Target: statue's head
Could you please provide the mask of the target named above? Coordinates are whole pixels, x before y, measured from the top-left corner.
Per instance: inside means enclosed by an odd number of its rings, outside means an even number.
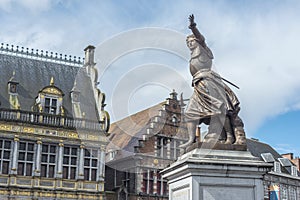
[[[199,40],[192,34],[193,35],[188,35],[186,39],[186,41],[187,45],[190,50],[194,50],[198,45],[199,47]]]

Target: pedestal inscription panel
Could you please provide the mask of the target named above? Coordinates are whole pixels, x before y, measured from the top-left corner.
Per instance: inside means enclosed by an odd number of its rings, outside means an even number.
[[[209,200],[214,200],[218,199],[227,200],[234,200],[238,199],[249,200],[255,199],[254,196],[254,188],[248,187],[249,188],[243,187],[229,187],[223,186],[225,187],[219,186],[201,186],[200,189],[200,199]]]
[[[190,193],[190,189],[188,188],[184,188],[182,189],[176,190],[172,192],[172,196],[173,198],[171,199],[176,200],[186,200],[190,199],[189,195]]]

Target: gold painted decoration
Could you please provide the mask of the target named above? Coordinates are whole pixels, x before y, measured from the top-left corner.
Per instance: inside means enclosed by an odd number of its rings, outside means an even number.
[[[2,125],[4,124],[0,125],[0,130],[9,131],[11,131],[12,126],[10,125]]]
[[[23,127],[23,132],[28,133],[34,133],[35,131],[35,129],[31,127]]]
[[[10,108],[12,109],[16,109],[20,108],[20,104],[18,98],[18,96],[16,95],[10,95],[9,100],[10,104]]]
[[[52,76],[50,80],[50,85],[54,85],[54,77]]]
[[[55,194],[51,193],[40,193],[40,196],[43,197],[55,197]]]
[[[48,94],[52,94],[62,96],[63,95],[61,91],[62,90],[57,89],[59,88],[53,87],[47,87],[43,89],[42,92]]]
[[[0,194],[3,195],[7,195],[8,193],[8,191],[6,190],[0,190]]]
[[[70,133],[69,132],[68,137],[74,138],[78,138],[78,134],[76,133]]]

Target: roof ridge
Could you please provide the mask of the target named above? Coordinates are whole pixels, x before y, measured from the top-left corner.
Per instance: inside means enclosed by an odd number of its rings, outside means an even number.
[[[22,46],[17,46],[1,43],[0,49],[0,53],[3,54],[15,56],[28,58],[30,59],[46,61],[56,63],[69,65],[74,66],[81,66],[84,62],[84,58],[69,55],[69,56],[65,54],[64,56],[60,53],[55,53],[51,51],[45,51],[37,49],[33,49],[26,48]]]

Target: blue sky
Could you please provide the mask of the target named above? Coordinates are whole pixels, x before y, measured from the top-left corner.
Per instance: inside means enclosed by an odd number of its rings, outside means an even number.
[[[270,144],[281,153],[293,151],[296,155],[300,155],[299,139],[300,99],[300,63],[299,58],[300,42],[299,38],[300,32],[300,2],[296,0],[286,1],[275,0],[261,1],[208,0],[202,1],[195,0],[185,1],[174,0],[170,1],[133,1],[119,1],[92,0],[88,1],[70,0],[0,0],[0,42],[79,56],[83,57],[83,50],[87,45],[92,44],[98,48],[108,45],[109,50],[126,47],[134,41],[140,44],[151,36],[146,34],[126,40],[116,42],[115,38],[119,35],[124,36],[124,32],[137,29],[147,29],[151,27],[173,31],[176,36],[177,40],[168,45],[178,47],[183,57],[156,48],[151,50],[147,49],[139,50],[123,55],[112,61],[108,69],[100,75],[100,89],[107,94],[107,108],[112,114],[116,109],[111,105],[122,104],[114,101],[113,96],[126,102],[126,109],[124,113],[112,117],[117,119],[162,101],[174,87],[179,92],[184,91],[185,98],[189,98],[192,91],[190,84],[191,78],[188,71],[188,61],[185,59],[189,52],[185,45],[184,37],[191,32],[187,27],[189,13],[194,13],[198,26],[206,38],[208,45],[212,50],[215,56],[214,63],[214,69],[224,77],[240,86],[240,90],[233,89],[240,99],[242,108],[241,115],[244,120],[248,137],[254,137]],[[136,81],[140,84],[140,88],[132,88],[130,95],[123,98],[120,85],[127,86],[128,78],[139,77]],[[161,67],[162,72],[148,70],[151,63]],[[150,80],[153,84],[144,84],[141,80],[149,80],[149,77],[156,77]],[[100,72],[103,68],[100,59],[97,65]]]

